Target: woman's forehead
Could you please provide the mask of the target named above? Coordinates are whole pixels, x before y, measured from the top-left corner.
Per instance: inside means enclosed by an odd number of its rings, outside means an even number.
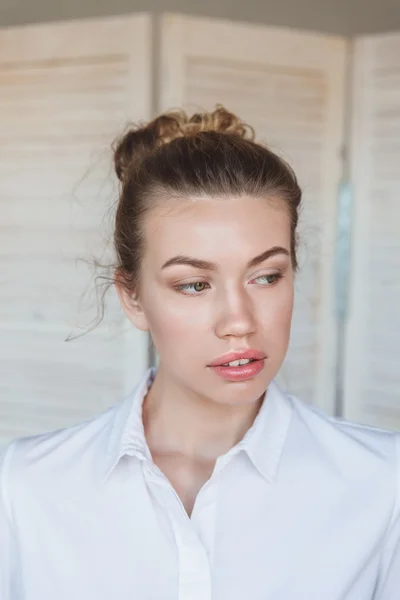
[[[153,209],[148,212],[146,227],[148,233],[162,234],[189,228],[192,233],[203,233],[204,228],[212,233],[212,231],[235,229],[244,233],[248,230],[254,234],[266,227],[270,229],[277,227],[285,229],[290,221],[289,213],[284,202],[274,198],[263,198],[242,196],[236,197],[209,198],[205,196],[186,199],[169,199],[162,203],[157,204]]]
[[[242,254],[248,258],[264,251],[267,247],[280,246],[290,249],[290,217],[283,203],[272,202],[262,198],[241,197],[215,199],[197,198],[192,201],[176,200],[168,200],[168,206],[160,206],[153,209],[148,215],[146,226],[147,250],[156,255],[170,253],[213,255]]]

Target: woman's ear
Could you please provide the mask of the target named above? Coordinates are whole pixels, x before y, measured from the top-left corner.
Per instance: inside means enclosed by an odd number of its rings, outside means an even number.
[[[114,284],[115,285],[121,305],[127,317],[135,327],[143,331],[148,331],[149,329],[146,316],[141,305],[138,295],[130,291],[117,277]]]

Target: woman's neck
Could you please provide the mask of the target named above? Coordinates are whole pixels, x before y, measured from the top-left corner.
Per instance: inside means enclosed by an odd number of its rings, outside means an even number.
[[[226,453],[242,439],[246,432],[252,425],[261,405],[261,399],[255,403],[244,405],[234,405],[219,404],[211,399],[199,396],[189,389],[185,389],[175,382],[159,368],[152,386],[144,401],[143,410],[143,421],[147,442],[151,451],[156,454],[165,453],[181,454],[191,458],[199,458],[203,460],[214,461],[220,456]]]

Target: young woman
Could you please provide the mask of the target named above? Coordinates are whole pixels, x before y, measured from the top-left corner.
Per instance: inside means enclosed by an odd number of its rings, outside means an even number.
[[[119,263],[115,271],[115,282],[124,311],[134,326],[151,332],[160,360],[158,369],[148,372],[134,394],[100,416],[71,429],[15,441],[4,450],[1,460],[0,515],[0,599],[10,600],[400,600],[400,435],[336,420],[282,392],[273,381],[285,357],[290,333],[296,265],[296,229],[301,193],[291,168],[269,150],[253,141],[251,131],[236,117],[220,107],[210,114],[168,113],[126,134],[115,151],[115,167],[122,187],[115,223],[115,244]]]

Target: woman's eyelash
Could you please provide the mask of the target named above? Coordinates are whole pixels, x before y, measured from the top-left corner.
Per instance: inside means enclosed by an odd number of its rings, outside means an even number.
[[[272,285],[278,281],[283,277],[283,273],[272,273],[274,274],[262,275],[257,277],[252,280],[252,281],[256,281],[260,279],[266,279],[269,285]],[[272,279],[272,281],[269,280]]]
[[[175,286],[175,289],[187,295],[196,295],[200,294],[211,286],[206,282],[197,281],[199,282],[192,282],[194,283],[183,284]],[[251,281],[257,281],[261,279],[266,280],[266,282],[259,285],[271,286],[275,284],[283,277],[282,273],[273,273],[275,274],[262,275],[255,278]]]
[[[196,295],[199,293],[203,292],[205,288],[198,290],[200,289],[192,289],[196,286],[208,286],[210,285],[206,282],[202,282],[197,282],[185,284],[182,284],[174,287],[176,290],[187,294],[188,295]],[[190,290],[191,289],[194,291],[190,292],[186,290]]]

